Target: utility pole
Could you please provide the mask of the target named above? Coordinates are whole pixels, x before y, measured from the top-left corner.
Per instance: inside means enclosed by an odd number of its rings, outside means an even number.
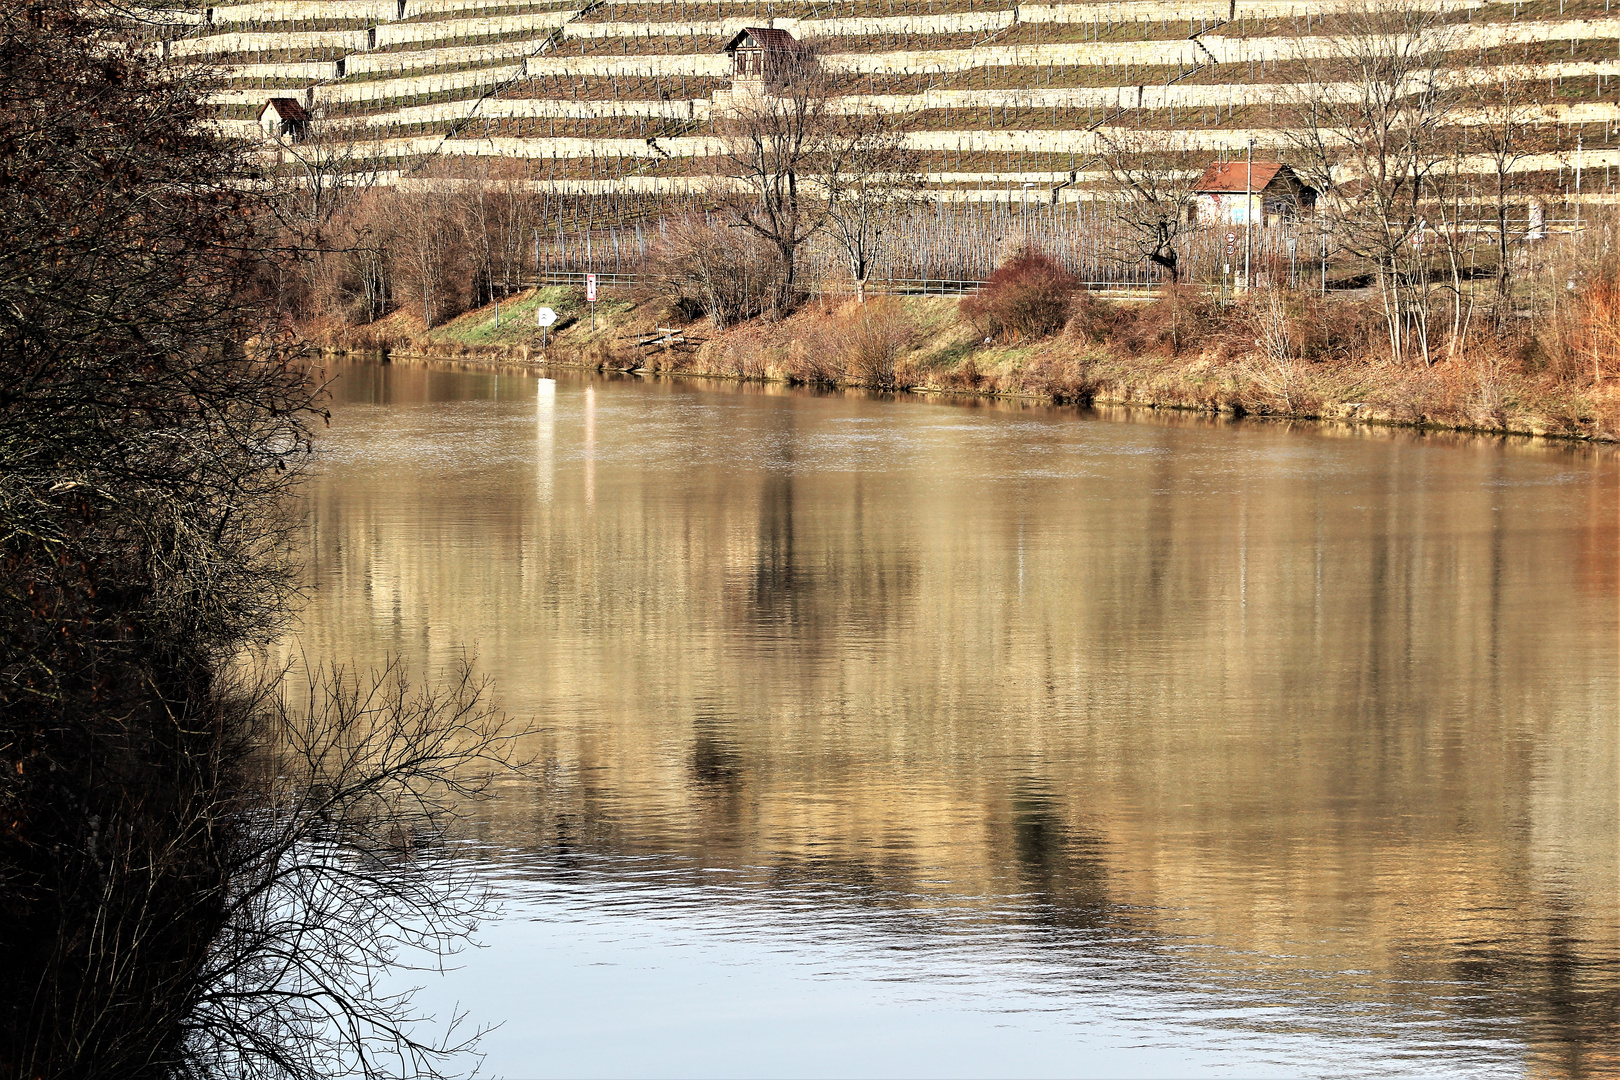
[[[1245,224],[1244,287],[1245,293],[1252,287],[1251,274],[1251,269],[1253,201],[1252,174],[1254,139],[1250,138],[1247,145]]]
[[[1575,170],[1575,188],[1574,211],[1575,231],[1577,235],[1577,241],[1580,227],[1582,175],[1583,133],[1577,133],[1577,148]]]

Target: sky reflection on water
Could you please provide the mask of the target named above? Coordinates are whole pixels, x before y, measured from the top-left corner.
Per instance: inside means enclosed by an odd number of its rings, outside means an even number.
[[[1099,1076],[1516,1076],[1524,1073],[1525,1048],[1510,1022],[1496,1033],[1453,1031],[1445,1010],[1423,1000],[1344,1002],[1348,971],[1322,992],[1233,976],[1243,958],[1053,925],[1018,897],[1002,898],[1002,908],[895,910],[845,890],[820,886],[764,891],[724,884],[724,873],[648,869],[640,859],[563,870],[519,859],[507,866],[505,916],[483,934],[491,947],[459,958],[460,969],[430,983],[427,1001],[446,1010],[456,1001],[481,1021],[502,1025],[484,1040],[489,1073],[508,1076]],[[1428,994],[1470,992],[1460,985],[1424,988]]]

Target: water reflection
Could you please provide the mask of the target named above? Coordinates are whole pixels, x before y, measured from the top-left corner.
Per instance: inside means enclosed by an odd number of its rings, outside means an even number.
[[[480,832],[525,898],[557,934],[587,905],[663,948],[642,921],[692,907],[704,933],[771,955],[772,933],[830,919],[846,965],[875,948],[978,950],[951,975],[1013,1000],[1005,964],[1040,984],[1045,1017],[1142,1008],[1164,1020],[1153,1045],[1190,1038],[1187,1023],[1260,1034],[1258,1058],[1210,1034],[1232,1067],[1314,1072],[1324,1053],[1356,1055],[1381,1038],[1386,1051],[1578,1076],[1617,1068],[1617,514],[1615,457],[1595,449],[1389,432],[1213,423],[1180,416],[1123,424],[1033,406],[948,406],[676,383],[592,382],[396,366],[345,369],[324,476],[311,493],[310,574],[319,586],[302,635],[311,654],[369,658],[399,651],[432,670],[471,645],[507,709],[540,717],[548,781],[511,790],[489,808]],[[501,993],[541,994],[534,975]],[[1109,979],[1065,981],[1071,966]]]
[[[554,456],[556,418],[556,381],[551,379],[537,379],[536,496],[537,502],[546,502],[551,499],[553,490]]]

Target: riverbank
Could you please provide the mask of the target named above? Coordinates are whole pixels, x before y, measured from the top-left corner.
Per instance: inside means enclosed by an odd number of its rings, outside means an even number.
[[[1482,354],[1426,365],[1353,358],[1342,345],[1350,309],[1323,305],[1293,313],[1295,345],[1266,351],[1256,344],[1263,329],[1229,316],[1218,325],[1185,303],[1162,301],[1130,311],[1083,300],[1065,331],[1036,342],[1000,341],[962,317],[955,297],[885,297],[861,306],[844,299],[815,301],[785,321],[748,323],[717,333],[706,321],[686,322],[665,307],[624,297],[604,297],[592,313],[578,288],[535,289],[428,330],[403,311],[368,326],[337,331],[313,328],[311,342],[334,352],[382,352],[405,357],[504,362],[761,381],[858,386],[928,393],[1191,410],[1213,413],[1610,441],[1620,438],[1620,385],[1558,378],[1532,347],[1509,357]],[[556,310],[559,319],[542,339],[534,313],[541,304]]]

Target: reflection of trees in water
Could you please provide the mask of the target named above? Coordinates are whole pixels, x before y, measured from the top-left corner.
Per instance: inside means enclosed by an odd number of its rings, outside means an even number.
[[[1573,1077],[1612,1075],[1620,1059],[1620,986],[1615,978],[1620,959],[1620,942],[1598,936],[1604,931],[1572,915],[1581,905],[1570,897],[1555,895],[1546,897],[1544,915],[1513,937],[1491,935],[1457,943],[1455,949],[1439,954],[1436,966],[1448,972],[1459,990],[1455,1000],[1459,1013],[1487,1028],[1507,1015],[1520,1021],[1516,1035],[1529,1045],[1533,1057],[1545,1063],[1540,1073]],[[1425,977],[1430,971],[1411,962],[1416,957],[1401,959],[1413,978]]]
[[[429,964],[458,947],[489,907],[489,892],[466,866],[437,857],[442,841],[469,798],[478,798],[492,770],[506,767],[504,725],[468,678],[412,696],[397,667],[366,684],[328,672],[309,685],[307,696],[227,688],[219,698],[169,699],[189,722],[215,725],[197,739],[147,715],[137,728],[126,714],[117,735],[91,720],[39,744],[57,765],[55,790],[13,791],[8,811],[19,818],[6,846],[4,955],[5,993],[0,999],[0,1062],[11,1075],[49,1077],[272,1076],[310,1080],[333,1076],[435,1075],[460,1065],[479,1033],[459,1033],[454,1017],[430,1025],[412,1009],[412,994],[385,989],[383,978],[407,954]]]
[[[1069,927],[1102,926],[1117,920],[1109,911],[1108,870],[1101,856],[1105,842],[1101,835],[1068,818],[1061,802],[1052,793],[1050,783],[1027,777],[1010,794],[1008,827],[1011,849],[1019,877],[1038,898],[1046,921]]]
[[[796,491],[802,481],[786,468],[769,471],[760,481],[754,500],[757,523],[755,550],[745,576],[728,583],[729,606],[735,618],[755,632],[756,640],[771,641],[808,661],[827,654],[852,636],[880,639],[899,628],[907,601],[914,596],[920,576],[914,553],[902,544],[885,543],[886,537],[870,533],[864,512],[866,499],[881,497],[866,491],[858,476],[850,482],[848,516],[829,520],[814,515],[821,505],[815,498],[806,502]]]

